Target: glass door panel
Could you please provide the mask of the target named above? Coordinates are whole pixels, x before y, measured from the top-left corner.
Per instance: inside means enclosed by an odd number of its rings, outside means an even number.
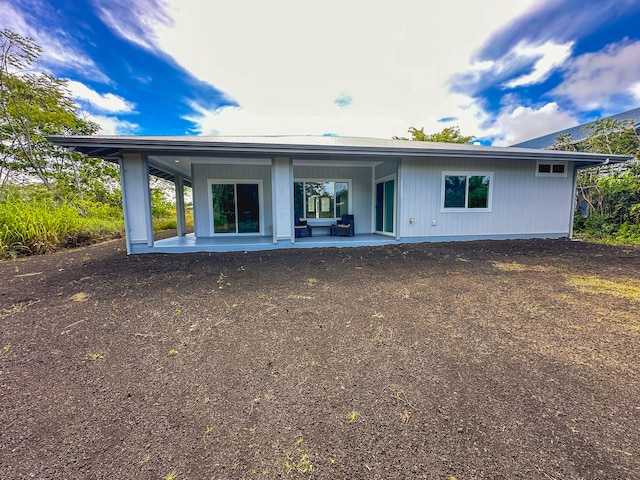
[[[384,182],[376,183],[376,213],[375,211],[376,219],[376,224],[375,231],[383,231],[384,223],[384,209],[383,211],[384,203]]]
[[[394,234],[395,203],[395,179],[381,181],[376,183],[375,226],[375,232]]]
[[[237,191],[238,225],[238,233],[257,233],[260,231],[259,218],[259,209],[258,184],[237,184]]]
[[[213,207],[214,227],[214,233],[236,233],[236,217],[235,194],[235,185],[231,184],[214,184],[212,187]]]
[[[393,233],[394,229],[394,216],[395,182],[394,180],[389,180],[384,183],[384,231],[389,233]]]

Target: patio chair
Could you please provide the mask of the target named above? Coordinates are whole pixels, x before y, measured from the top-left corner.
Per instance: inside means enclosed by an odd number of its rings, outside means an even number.
[[[296,238],[305,237],[312,237],[312,230],[305,220],[300,220],[299,216],[295,214],[294,219],[294,229]]]
[[[354,215],[350,214],[344,214],[341,219],[337,219],[336,232],[336,236],[355,236],[354,219]]]

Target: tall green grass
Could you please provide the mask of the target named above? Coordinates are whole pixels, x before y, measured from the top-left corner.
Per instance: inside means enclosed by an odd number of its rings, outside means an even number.
[[[11,199],[5,198],[0,204],[0,255],[6,258],[24,255],[46,253],[60,248],[83,245],[104,239],[122,236],[124,229],[122,217],[122,211],[118,208],[95,202],[69,202],[61,203],[48,198],[21,198]]]

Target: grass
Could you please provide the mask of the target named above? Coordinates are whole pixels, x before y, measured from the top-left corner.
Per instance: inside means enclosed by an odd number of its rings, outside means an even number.
[[[493,261],[493,265],[499,270],[507,272],[523,272],[527,271],[546,272],[551,271],[550,267],[538,265],[526,265],[515,262],[501,262]]]
[[[591,294],[602,294],[614,296],[640,302],[640,281],[626,278],[618,282],[604,279],[594,276],[572,276],[567,281],[568,284],[577,288],[580,292]]]
[[[87,353],[84,358],[87,360],[94,360],[103,359],[104,357],[105,356],[101,353],[97,353],[92,352],[88,353]]]
[[[116,208],[88,202],[81,204],[59,203],[46,199],[7,199],[0,203],[0,256],[12,258],[23,255],[48,253],[63,247],[76,246],[107,238],[121,237],[124,229],[121,215]]]
[[[42,254],[68,247],[80,246],[111,238],[118,238],[124,235],[124,217],[122,207],[116,203],[112,204],[96,201],[72,199],[73,200],[60,201],[42,187],[32,188],[15,187],[0,193],[0,258],[14,258],[27,255]],[[152,210],[153,227],[155,231],[169,230],[177,228],[175,207],[165,202],[160,207],[154,204]],[[193,211],[189,207],[185,213],[186,224],[187,228],[193,227]]]
[[[70,298],[70,300],[76,302],[86,302],[89,297],[90,296],[86,293],[82,292],[77,292],[79,293],[73,294]]]
[[[296,442],[296,446],[295,450],[288,450],[285,454],[285,459],[284,464],[287,474],[290,474],[293,470],[303,474],[309,474],[313,472],[314,468],[310,460],[308,453],[307,454],[302,446],[303,442],[303,438],[299,438]]]

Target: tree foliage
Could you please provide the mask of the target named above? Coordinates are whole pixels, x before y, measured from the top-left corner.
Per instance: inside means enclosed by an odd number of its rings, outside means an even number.
[[[6,29],[0,33],[0,186],[13,182],[38,180],[60,200],[70,195],[82,198],[86,193],[105,194],[105,184],[117,176],[117,168],[96,159],[84,159],[81,155],[52,144],[46,137],[52,135],[88,135],[98,131],[99,125],[81,118],[77,113],[75,105],[66,87],[67,82],[36,70],[37,62],[42,50],[32,39],[23,37]]]
[[[635,158],[623,165],[605,165],[581,170],[577,181],[577,200],[580,206],[576,211],[575,225],[577,230],[601,238],[611,237],[624,242],[640,242],[640,166],[640,136],[632,120],[601,119],[585,126],[582,131],[588,133],[584,139],[577,141],[570,135],[558,136],[551,148],[557,150],[629,155]]]
[[[430,134],[424,134],[424,127],[417,129],[411,126],[408,130],[412,137],[404,137],[394,136],[393,139],[398,140],[410,140],[417,141],[436,142],[447,143],[468,144],[475,140],[475,136],[463,136],[460,131],[459,127],[455,126],[444,128],[441,132]]]

